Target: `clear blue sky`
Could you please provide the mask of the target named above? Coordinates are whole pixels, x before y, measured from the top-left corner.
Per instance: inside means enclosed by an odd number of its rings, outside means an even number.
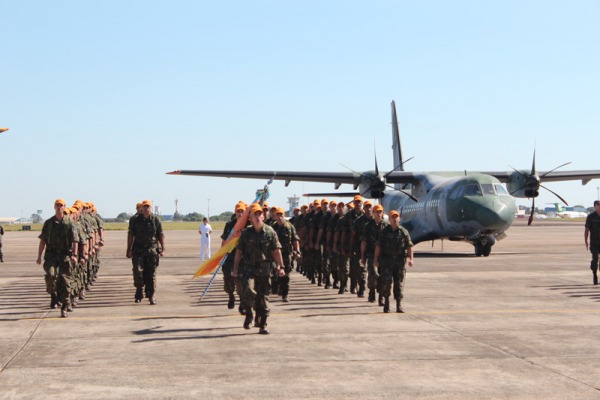
[[[571,160],[570,169],[600,169],[598,152],[600,133],[600,1],[302,1],[58,1],[1,0],[0,125],[12,129],[0,135],[0,217],[29,216],[38,209],[50,217],[54,199],[94,201],[104,216],[113,217],[144,199],[153,200],[163,214],[172,214],[177,197],[180,212],[207,212],[209,198],[211,215],[230,210],[238,200],[250,201],[262,181],[168,176],[165,172],[180,169],[248,169],[345,171],[340,162],[356,170],[372,169],[375,149],[381,170],[391,169],[390,101],[396,101],[405,157],[415,157],[406,167],[412,170],[500,170],[530,167],[533,148],[537,147],[537,168],[544,171]],[[577,182],[547,184],[573,204],[590,205],[598,194],[599,179],[584,186]],[[270,203],[286,206],[286,197],[310,191],[332,191],[333,185],[274,182]],[[556,201],[545,190],[536,204]]]

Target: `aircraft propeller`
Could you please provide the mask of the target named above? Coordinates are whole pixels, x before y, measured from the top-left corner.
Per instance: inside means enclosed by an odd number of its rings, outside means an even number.
[[[512,195],[517,192],[523,190],[526,196],[532,198],[531,212],[528,221],[528,225],[532,225],[534,210],[535,212],[535,199],[539,194],[539,189],[540,187],[548,191],[554,195],[567,205],[568,205],[567,201],[555,192],[541,184],[541,179],[554,171],[571,163],[569,162],[563,164],[545,173],[539,177],[536,171],[535,158],[536,154],[534,149],[532,166],[530,174],[527,174],[514,168],[515,167],[510,166],[513,170],[521,175],[524,179],[524,184],[520,187],[510,193]]]
[[[394,186],[387,184],[386,180],[389,175],[402,166],[402,164],[393,169],[382,176],[379,171],[378,166],[376,153],[374,154],[375,164],[375,169],[374,174],[369,174],[356,171],[341,163],[339,164],[358,175],[362,178],[371,182],[370,186],[359,195],[363,196],[370,191],[373,198],[383,198],[385,195],[384,191],[386,187],[399,191],[408,196],[412,201],[418,202],[418,199],[411,194],[404,190],[395,188]],[[410,159],[405,161],[409,161]]]

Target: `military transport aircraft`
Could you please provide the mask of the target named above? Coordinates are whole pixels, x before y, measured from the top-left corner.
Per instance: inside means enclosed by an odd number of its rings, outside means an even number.
[[[177,170],[166,174],[182,175],[284,180],[286,186],[292,181],[299,181],[333,183],[336,190],[343,184],[353,184],[354,192],[313,193],[309,196],[353,196],[357,193],[369,198],[379,199],[386,210],[398,210],[402,217],[402,224],[409,232],[414,243],[439,239],[468,242],[473,244],[476,256],[489,256],[492,247],[496,241],[504,238],[515,217],[517,207],[513,197],[532,198],[532,212],[528,220],[531,225],[535,201],[541,187],[549,191],[566,203],[558,194],[543,186],[540,181],[554,181],[582,180],[582,185],[600,176],[600,170],[555,171],[568,163],[546,172],[535,170],[535,151],[531,170],[472,172],[463,171],[455,172],[405,172],[402,154],[395,104],[392,102],[392,130],[394,169],[386,173],[380,173],[375,158],[375,170],[360,172],[308,172],[268,171],[214,170]],[[394,191],[385,191],[389,187]]]

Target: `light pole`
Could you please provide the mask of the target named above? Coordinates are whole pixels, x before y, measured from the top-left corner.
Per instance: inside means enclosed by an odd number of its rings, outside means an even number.
[[[210,198],[208,198],[207,201],[207,218],[210,218]]]

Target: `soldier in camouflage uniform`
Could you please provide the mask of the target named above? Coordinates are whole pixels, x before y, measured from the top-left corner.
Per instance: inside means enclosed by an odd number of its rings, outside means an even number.
[[[337,261],[338,257],[337,253],[333,251],[335,234],[335,228],[340,217],[343,216],[343,210],[338,212],[340,206],[345,204],[342,202],[338,203],[335,201],[330,201],[330,208],[332,211],[332,215],[328,222],[326,229],[326,245],[328,257],[328,266],[331,276],[333,289],[339,289],[338,268],[338,263]]]
[[[252,306],[256,309],[261,334],[268,334],[267,319],[269,314],[268,297],[270,287],[269,282],[271,262],[275,262],[279,277],[285,274],[282,266],[281,245],[274,230],[264,223],[264,215],[260,204],[254,203],[250,210],[250,218],[252,226],[245,229],[242,233],[237,244],[232,275],[237,278],[240,264],[243,263],[244,271],[242,278],[242,284],[248,307],[246,311],[246,316],[243,327],[249,330],[253,319]]]
[[[228,294],[229,298],[227,307],[232,310],[235,306],[235,297],[234,293],[237,287],[238,295],[240,299],[239,312],[244,315],[246,307],[245,307],[242,300],[241,281],[239,285],[236,285],[236,281],[240,281],[232,277],[231,273],[233,269],[235,250],[232,250],[232,252],[228,253],[222,267],[223,278],[224,282],[224,291]],[[221,247],[225,244],[236,224],[238,219],[241,217],[246,209],[246,205],[243,203],[237,203],[235,207],[235,213],[225,226],[221,238],[222,240]]]
[[[156,286],[156,270],[159,264],[159,257],[165,255],[164,236],[161,223],[158,217],[152,214],[151,203],[148,199],[142,202],[143,209],[141,215],[138,215],[131,221],[128,234],[127,251],[126,256],[133,259],[133,270],[134,284],[136,288],[135,301],[137,303],[141,302],[144,292],[152,305],[156,304],[155,292]]]
[[[289,276],[292,269],[292,259],[300,257],[299,237],[297,236],[295,228],[292,224],[285,220],[285,213],[282,207],[278,207],[275,212],[275,224],[272,226],[277,234],[281,246],[281,250],[285,275],[278,277],[279,281],[279,286],[283,302],[288,302],[290,276]]]
[[[345,211],[346,209],[346,204],[342,201],[340,201],[337,206],[337,212],[338,218],[334,229],[333,248],[333,252],[336,256],[336,261],[339,283],[339,290],[338,294],[342,294],[347,291],[348,269],[348,257],[346,256],[345,243],[343,240],[346,237],[345,232],[346,227],[344,220],[347,214]]]
[[[382,282],[382,294],[384,298],[384,306],[383,310],[386,314],[390,311],[389,298],[391,291],[392,281],[394,285],[393,294],[396,301],[396,312],[401,313],[405,312],[401,304],[403,296],[403,288],[406,271],[406,261],[409,266],[413,266],[414,262],[413,251],[413,244],[407,230],[400,225],[400,217],[398,211],[394,210],[389,213],[389,225],[383,228],[376,243],[374,258],[374,268],[380,267],[380,271]]]
[[[387,224],[383,219],[384,210],[382,205],[378,204],[373,207],[373,218],[369,220],[369,223],[365,225],[362,234],[360,238],[361,242],[361,264],[367,266],[368,276],[368,280],[367,280],[369,292],[368,299],[369,302],[374,302],[377,291],[379,294],[380,305],[383,305],[383,298],[381,295],[381,287],[380,278],[378,270],[374,268],[373,263],[375,244],[381,231]]]
[[[0,262],[3,262],[2,242],[2,236],[4,235],[4,231],[1,225],[0,228]]]
[[[360,262],[362,255],[361,251],[362,243],[360,238],[363,233],[365,225],[369,223],[372,219],[372,205],[371,201],[366,200],[363,205],[363,212],[354,222],[351,229],[351,236],[350,247],[353,249],[354,257],[359,259],[358,260],[355,271],[358,289],[357,294],[358,298],[363,298],[366,284],[367,268],[365,264]]]
[[[38,265],[42,265],[42,253],[44,253],[44,261],[43,265],[45,273],[46,290],[51,296],[51,308],[56,308],[58,302],[62,303],[61,313],[61,317],[67,317],[67,312],[72,310],[70,295],[70,291],[71,277],[73,265],[76,261],[74,254],[74,246],[75,240],[73,226],[68,219],[64,219],[64,209],[66,204],[63,199],[57,199],[54,204],[55,215],[46,221],[39,236],[40,240],[38,251],[38,257],[36,261]]]
[[[353,232],[352,228],[355,221],[363,214],[362,205],[362,196],[356,195],[353,200],[354,207],[347,213],[344,219],[345,227],[343,234],[348,235],[341,238],[347,244],[346,249],[346,255],[349,259],[350,292],[353,294],[360,294],[360,287],[357,291],[361,274],[361,269],[359,265],[360,259],[360,244],[357,240],[353,242]]]
[[[330,246],[328,246],[328,239],[332,239],[330,235],[328,238],[327,232],[327,228],[331,219],[335,213],[337,203],[334,201],[330,201],[327,208],[322,206],[324,213],[320,223],[317,238],[317,243],[319,246],[319,251],[321,254],[321,268],[323,276],[324,287],[327,289],[331,287],[331,257]],[[327,203],[327,199],[323,199],[320,204]]]

